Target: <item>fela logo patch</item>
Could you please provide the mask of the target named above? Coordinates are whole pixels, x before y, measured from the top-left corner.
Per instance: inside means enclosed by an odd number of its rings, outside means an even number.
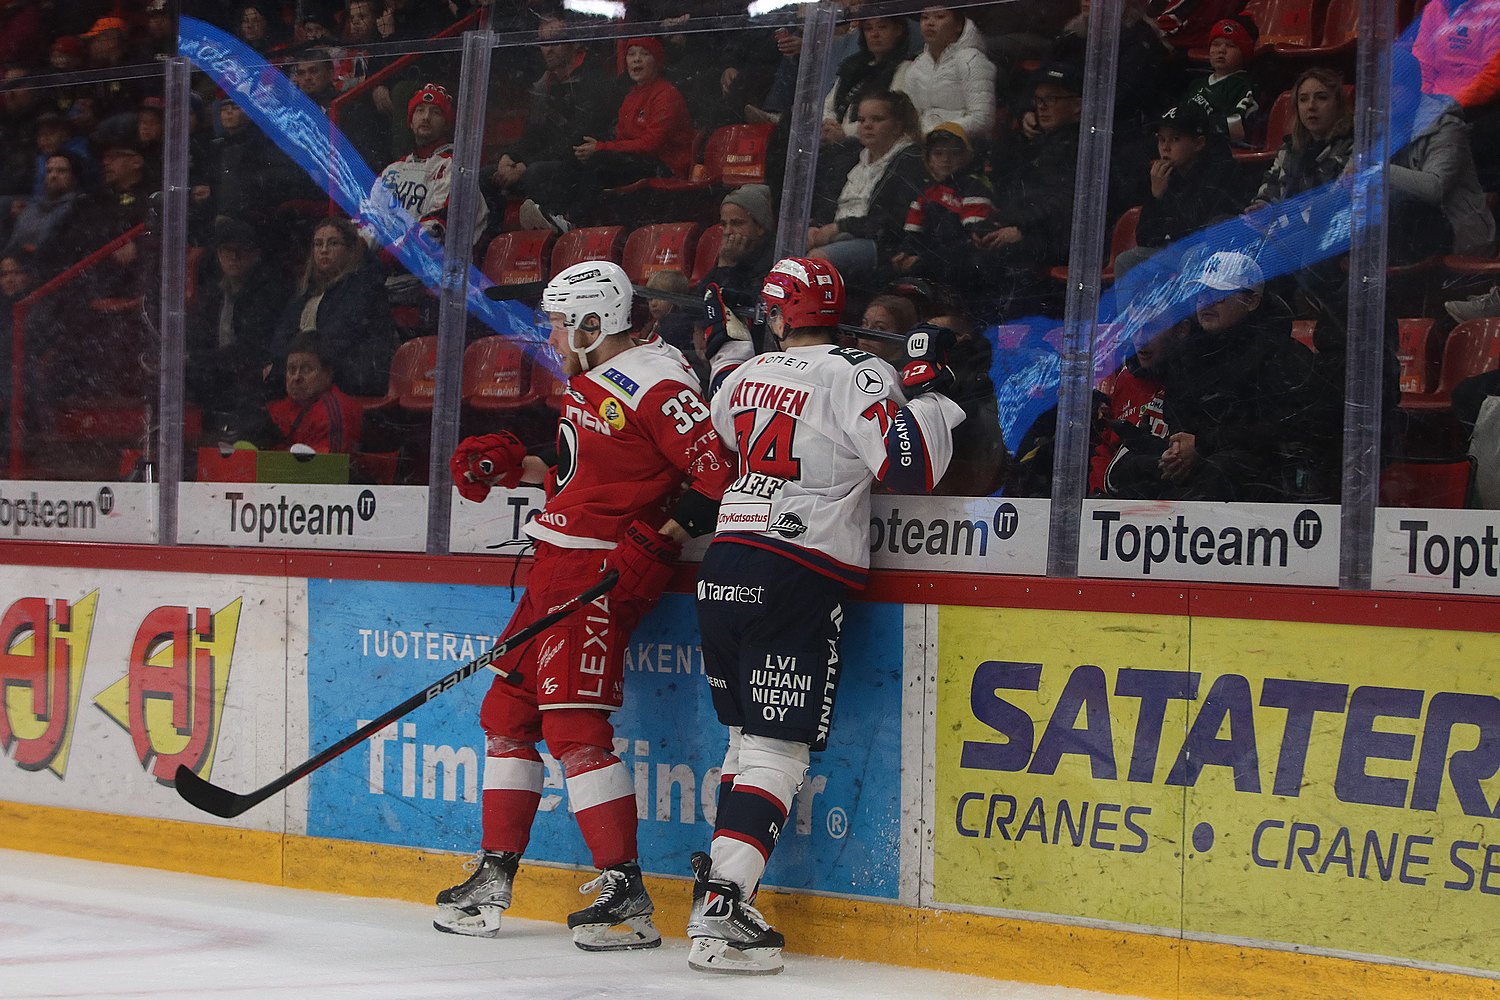
[[[600,417],[615,430],[623,430],[626,425],[625,409],[623,405],[617,398],[609,396],[601,404],[599,410]]]

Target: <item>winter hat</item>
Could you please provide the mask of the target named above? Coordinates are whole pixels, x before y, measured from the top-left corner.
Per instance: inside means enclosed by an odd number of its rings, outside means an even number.
[[[640,47],[651,53],[655,59],[658,67],[664,67],[666,63],[666,55],[664,47],[660,40],[654,37],[637,37],[627,40],[625,47],[627,51],[631,47]]]
[[[1210,31],[1210,44],[1213,40],[1224,38],[1236,46],[1241,52],[1244,62],[1248,64],[1254,55],[1255,40],[1243,22],[1232,18],[1227,18],[1216,23]]]
[[[88,40],[110,31],[118,32],[122,35],[128,33],[128,23],[120,17],[103,17],[96,20],[88,32],[83,37]]]
[[[768,233],[774,232],[776,228],[771,189],[765,184],[749,184],[741,187],[733,191],[723,199],[723,204],[737,206],[743,210]]]
[[[927,134],[925,138],[926,145],[930,147],[934,141],[946,140],[959,142],[965,150],[971,152],[972,148],[965,129],[957,123],[951,122],[944,122],[933,127]]]
[[[429,83],[412,96],[408,104],[408,125],[416,108],[422,104],[435,105],[443,114],[446,120],[451,123],[455,120],[453,99],[447,89],[437,84]]]

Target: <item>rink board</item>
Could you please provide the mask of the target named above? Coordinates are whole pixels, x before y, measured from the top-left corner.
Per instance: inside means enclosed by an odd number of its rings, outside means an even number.
[[[1145,927],[1500,973],[1500,958],[1489,935],[1474,933],[1500,916],[1500,777],[1500,637],[1495,634],[1176,616],[951,607],[940,609],[935,778],[934,903]]]
[[[895,899],[899,890],[902,732],[902,610],[898,605],[864,604],[852,607],[845,625],[844,662],[830,751],[815,755],[765,879],[767,885]],[[316,580],[309,582],[309,709],[313,746],[326,745],[487,649],[515,607],[509,588]],[[664,874],[686,875],[685,859],[710,842],[725,735],[711,708],[692,598],[669,594],[634,632],[626,661],[625,705],[613,718],[616,750],[634,779],[643,867]],[[385,734],[312,775],[308,831],[312,835],[459,852],[473,851],[480,842],[480,791],[483,785],[484,739],[478,724],[480,704],[491,683],[488,673],[413,712]],[[544,790],[527,857],[537,861],[590,867],[590,858],[570,811],[562,770],[554,756],[544,752]]]
[[[852,606],[833,752],[818,760],[770,871],[763,906],[799,950],[1164,997],[1500,996],[1495,957],[1485,948],[1500,886],[1496,822],[1500,637],[1487,633],[1494,603],[1391,594],[913,575],[874,579],[869,602]],[[482,761],[475,717],[485,684],[478,678],[306,781],[229,822],[188,809],[169,784],[179,763],[235,791],[253,789],[457,665],[515,606],[491,559],[10,546],[0,577],[0,845],[352,893],[422,900],[454,879],[477,834]],[[688,898],[679,859],[706,843],[721,746],[710,714],[689,597],[675,593],[642,626],[633,645],[618,747],[637,784],[642,849],[664,931],[680,935]],[[516,915],[553,919],[575,906],[582,852],[559,773],[551,769]]]

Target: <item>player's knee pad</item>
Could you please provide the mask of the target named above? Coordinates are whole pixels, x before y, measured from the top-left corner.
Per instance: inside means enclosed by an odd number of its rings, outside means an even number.
[[[576,774],[595,769],[618,760],[613,751],[613,729],[607,712],[594,709],[553,709],[542,713],[542,729],[549,749],[562,766],[565,775]]]
[[[787,809],[805,780],[809,767],[810,756],[807,744],[748,734],[744,734],[740,739],[737,781],[752,785],[776,796]]]

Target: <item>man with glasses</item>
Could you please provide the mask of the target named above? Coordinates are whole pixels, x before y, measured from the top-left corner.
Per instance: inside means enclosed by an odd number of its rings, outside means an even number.
[[[1035,311],[1030,300],[1040,289],[1040,277],[1049,267],[1068,263],[1082,99],[1082,73],[1072,64],[1054,63],[1039,71],[1034,88],[1035,134],[1023,142],[1011,160],[1012,166],[997,179],[993,214],[972,237],[982,274],[989,289],[991,318],[1009,318]]]

